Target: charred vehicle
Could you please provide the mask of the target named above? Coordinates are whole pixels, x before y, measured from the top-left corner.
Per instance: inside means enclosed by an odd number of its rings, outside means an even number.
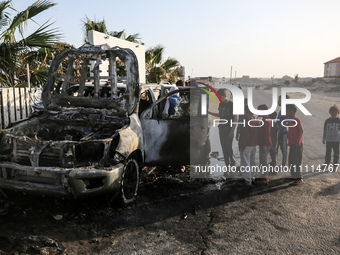
[[[42,93],[43,111],[15,124],[11,127],[2,131],[0,135],[0,188],[65,196],[77,196],[89,194],[108,193],[114,197],[118,195],[125,202],[131,201],[137,193],[141,169],[144,165],[173,164],[189,164],[190,156],[190,128],[189,116],[165,119],[161,118],[161,108],[166,100],[165,87],[158,85],[139,86],[138,65],[135,54],[130,50],[117,47],[111,48],[106,45],[97,46],[85,45],[77,49],[69,49],[58,55],[51,65],[49,76]],[[125,68],[125,84],[119,83],[116,67],[118,63]],[[102,76],[100,67],[103,63],[108,67],[108,76]],[[188,89],[180,93],[189,93]],[[207,125],[201,121],[202,126]]]

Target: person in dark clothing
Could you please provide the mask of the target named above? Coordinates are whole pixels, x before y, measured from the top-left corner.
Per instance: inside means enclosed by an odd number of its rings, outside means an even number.
[[[270,150],[272,146],[271,135],[271,122],[268,115],[262,115],[263,126],[260,127],[259,134],[259,143],[260,151],[259,153],[260,165],[266,167],[268,166],[267,161],[267,157]],[[262,176],[259,181],[260,183],[265,184],[269,183],[268,172],[269,171],[263,171],[261,176]],[[258,110],[268,110],[268,106],[265,104],[263,104],[258,106]]]
[[[288,135],[288,128],[284,126],[282,126],[282,121],[283,121],[288,118],[285,116],[281,114],[281,108],[280,110],[277,117],[278,120],[277,123],[279,131],[278,132],[278,141],[277,150],[279,146],[282,153],[282,166],[286,166],[287,161],[288,149],[287,143]],[[278,105],[281,106],[281,95],[278,100]],[[286,95],[286,98],[289,99],[289,97],[290,96]],[[283,123],[287,124],[286,122]]]
[[[277,149],[278,135],[278,131],[279,129],[276,123],[273,123],[273,124],[271,128],[271,132],[270,134],[272,142],[272,146],[269,153],[270,153],[271,160],[272,161],[268,164],[272,166],[276,166]],[[273,120],[275,120],[277,116],[277,112],[275,111],[269,115],[269,118]]]
[[[242,138],[242,134],[244,126],[245,125],[239,124],[238,125],[236,131],[236,136],[235,138],[238,142],[239,151],[241,152],[240,147],[240,142]],[[243,115],[239,115],[238,120],[239,123],[244,123],[245,120],[246,122],[246,119],[245,114]],[[248,101],[246,97],[244,100],[244,106],[247,107],[248,107]]]
[[[237,117],[237,115],[233,115],[233,102],[227,98],[227,89],[219,89],[217,92],[221,99],[222,103],[219,107],[219,113],[214,113],[209,111],[209,115],[210,114],[221,119],[228,120],[227,124],[218,124],[220,140],[226,166],[235,166],[236,162],[235,161],[235,157],[233,154],[232,144],[234,136],[234,132],[236,127]]]
[[[325,164],[329,165],[331,161],[331,155],[333,149],[333,164],[338,164],[339,158],[339,150],[340,132],[339,134],[340,128],[340,120],[337,116],[339,113],[339,108],[335,105],[331,107],[330,106],[329,113],[331,117],[325,120],[323,132],[323,138],[322,140],[323,144],[326,144]]]

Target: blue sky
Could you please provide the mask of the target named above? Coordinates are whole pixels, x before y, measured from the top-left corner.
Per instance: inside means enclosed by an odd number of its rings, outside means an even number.
[[[39,16],[35,21],[41,24],[50,19],[63,35],[63,41],[78,47],[82,45],[84,36],[82,20],[86,17],[98,21],[104,18],[110,31],[119,31],[125,29],[127,34],[140,33],[142,40],[147,48],[161,44],[166,47],[165,56],[175,57],[186,69],[186,75],[201,76],[230,77],[230,67],[233,66],[233,76],[248,75],[252,77],[271,77],[280,78],[285,75],[293,76],[297,74],[301,77],[318,77],[323,76],[323,63],[340,56],[340,20],[339,16],[340,0],[256,0],[211,0],[207,1],[199,0],[161,0],[132,0],[118,1],[114,0],[78,1],[56,0],[57,5]],[[22,10],[35,1],[29,0],[13,0],[14,9]],[[29,23],[29,28],[38,27],[33,23]]]

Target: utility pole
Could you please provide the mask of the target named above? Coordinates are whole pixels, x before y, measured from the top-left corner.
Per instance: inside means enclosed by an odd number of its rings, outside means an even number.
[[[230,78],[230,83],[231,85],[232,77],[232,67],[231,65]]]
[[[27,69],[27,78],[28,86],[29,90],[31,90],[30,83],[30,77],[29,68],[29,64],[26,65]]]

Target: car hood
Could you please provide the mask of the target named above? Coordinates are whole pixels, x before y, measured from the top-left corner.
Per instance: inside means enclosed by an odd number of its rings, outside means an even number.
[[[107,44],[96,46],[86,44],[77,49],[69,49],[62,52],[55,58],[51,65],[47,82],[44,86],[42,95],[42,99],[45,109],[61,110],[64,107],[78,107],[106,109],[111,109],[120,114],[131,115],[137,106],[139,94],[139,81],[138,64],[136,56],[132,50],[118,47],[110,48]],[[121,70],[126,72],[124,78],[124,86],[118,86],[118,81],[121,77],[117,76],[117,64]]]

